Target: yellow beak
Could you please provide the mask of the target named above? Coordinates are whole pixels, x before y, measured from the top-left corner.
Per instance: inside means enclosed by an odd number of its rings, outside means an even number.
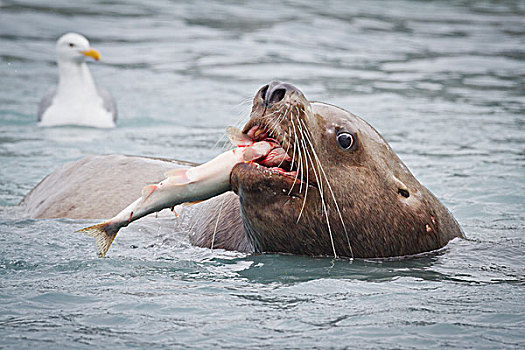
[[[98,61],[100,58],[100,54],[97,50],[93,49],[88,49],[90,50],[82,51],[82,53],[86,56],[91,57],[96,60]]]

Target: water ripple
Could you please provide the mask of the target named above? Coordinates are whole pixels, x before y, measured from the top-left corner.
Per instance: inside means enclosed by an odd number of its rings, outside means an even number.
[[[2,79],[0,98],[0,331],[3,348],[247,348],[523,348],[525,228],[524,136],[525,88],[523,1],[389,1],[335,1],[321,2],[280,1],[214,2],[72,1],[1,0],[0,5],[0,58]],[[452,241],[444,249],[408,259],[339,260],[280,255],[251,255],[192,247],[183,232],[173,233],[170,222],[162,219],[141,222],[119,235],[106,260],[96,258],[92,239],[74,233],[85,221],[20,219],[16,206],[29,190],[57,166],[88,155],[114,153],[144,155],[204,162],[224,149],[223,131],[227,125],[242,125],[248,115],[254,91],[272,79],[292,81],[311,99],[325,101],[345,108],[365,118],[382,133],[413,173],[452,210],[469,239]],[[97,83],[110,89],[118,101],[120,118],[114,131],[69,127],[43,129],[36,127],[36,105],[48,87],[56,83],[54,40],[67,30],[84,33],[103,56],[100,63],[88,63]]]

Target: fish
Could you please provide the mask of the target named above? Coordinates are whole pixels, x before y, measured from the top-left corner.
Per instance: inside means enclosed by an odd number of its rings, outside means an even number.
[[[120,229],[141,218],[152,213],[184,203],[197,202],[208,199],[230,190],[230,173],[236,164],[244,162],[251,162],[263,159],[273,150],[281,146],[270,139],[256,142],[234,127],[228,127],[226,133],[232,144],[237,147],[219,155],[210,161],[192,168],[179,168],[170,170],[165,173],[166,178],[159,183],[145,186],[140,197],[112,218],[101,223],[81,229],[77,231],[88,235],[96,239],[96,247],[99,258],[105,256]]]

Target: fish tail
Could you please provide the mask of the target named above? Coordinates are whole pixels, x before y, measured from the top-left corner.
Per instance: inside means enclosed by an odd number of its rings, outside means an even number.
[[[105,256],[116,236],[120,227],[115,225],[108,221],[95,225],[87,227],[83,229],[77,231],[88,235],[96,239],[96,244],[97,252],[99,257],[105,257]]]

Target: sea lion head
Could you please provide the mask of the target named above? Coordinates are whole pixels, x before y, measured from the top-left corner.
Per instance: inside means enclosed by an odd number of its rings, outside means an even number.
[[[463,235],[458,224],[445,207],[423,186],[419,183],[378,132],[364,120],[343,109],[324,103],[308,101],[302,92],[291,84],[275,81],[262,87],[255,95],[250,119],[242,131],[255,141],[274,139],[282,146],[270,157],[253,162],[237,164],[231,174],[232,189],[239,196],[244,227],[255,252],[277,252],[318,256],[383,257],[410,255],[442,248],[451,238]]]

